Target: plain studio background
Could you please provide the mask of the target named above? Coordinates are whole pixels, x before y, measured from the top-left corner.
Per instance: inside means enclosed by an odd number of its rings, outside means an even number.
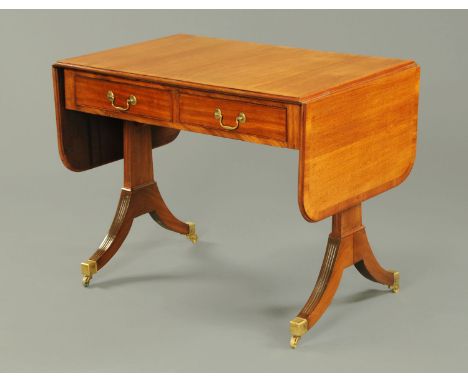
[[[466,357],[468,353],[467,212],[467,58],[468,12],[458,11],[153,11],[0,12],[0,104],[2,121],[0,147],[1,216],[0,371],[468,371]],[[297,206],[297,174],[298,152],[183,132],[174,143],[154,151],[156,179],[168,204],[178,218],[196,221],[201,241],[195,247],[183,237],[158,227],[147,215],[137,219],[126,242],[111,262],[95,276],[89,289],[82,288],[78,265],[95,251],[111,223],[122,182],[122,161],[82,173],[72,173],[63,167],[58,157],[50,64],[56,60],[176,33],[188,33],[323,50],[416,59],[421,68],[418,156],[412,174],[403,185],[364,203],[364,219],[372,246],[383,266],[401,271],[401,292],[396,295],[362,277],[352,268],[347,269],[332,306],[293,352],[289,347],[288,326],[310,294],[321,265],[331,220],[313,224],[303,221]]]

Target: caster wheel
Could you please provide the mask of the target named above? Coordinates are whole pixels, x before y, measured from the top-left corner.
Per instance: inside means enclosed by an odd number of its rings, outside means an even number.
[[[296,348],[299,341],[301,337],[299,336],[291,336],[290,342],[290,346],[293,350],[294,349]]]
[[[193,234],[193,235],[188,236],[189,240],[194,244],[196,244],[198,240],[198,236],[197,234]]]
[[[394,272],[394,283],[388,287],[391,289],[392,293],[398,293],[400,290],[400,276],[399,272]]]
[[[193,244],[196,244],[198,240],[198,235],[196,234],[196,230],[195,223],[191,222],[186,222],[189,226],[189,233],[185,235]]]
[[[91,277],[92,276],[83,276],[82,281],[82,283],[84,287],[88,287],[90,283]]]

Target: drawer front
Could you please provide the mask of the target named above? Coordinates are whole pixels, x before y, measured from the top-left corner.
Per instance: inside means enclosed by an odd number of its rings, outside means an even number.
[[[65,75],[65,79],[67,91],[66,104],[68,108],[90,112],[96,111],[99,114],[104,114],[120,118],[128,119],[132,116],[142,117],[159,120],[172,121],[172,97],[170,91],[156,88],[144,83],[138,84],[130,84],[123,82],[119,82],[118,79],[108,79],[103,76],[90,75],[90,74],[70,71],[66,71]]]
[[[179,97],[179,117],[182,124],[196,125],[211,129],[215,129],[228,132],[234,135],[240,134],[244,134],[266,138],[282,142],[287,142],[287,109],[280,106],[270,106],[247,102],[248,101],[238,101],[222,98],[215,98],[209,95],[198,95],[181,93]],[[217,119],[215,115],[216,110],[219,110]],[[242,117],[246,119],[242,123]]]

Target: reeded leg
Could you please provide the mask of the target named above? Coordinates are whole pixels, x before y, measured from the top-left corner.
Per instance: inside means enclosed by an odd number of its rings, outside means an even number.
[[[131,209],[132,192],[127,190],[122,190],[118,207],[111,226],[108,233],[95,253],[85,262],[81,264],[81,270],[83,277],[82,281],[84,286],[87,287],[94,273],[95,273],[107,263],[117,251],[119,249],[129,232],[133,221],[133,217],[130,211]]]
[[[318,321],[330,304],[335,294],[342,276],[343,270],[352,263],[352,238],[349,237],[344,239],[336,238],[330,236],[328,240],[327,248],[319,275],[314,288],[308,300],[296,318],[290,321],[290,328],[291,336],[290,347],[295,348],[300,338]]]
[[[168,138],[166,129],[152,131],[150,126],[126,122],[124,126],[124,182],[118,207],[113,221],[108,233],[96,252],[86,261],[81,264],[81,270],[83,277],[83,285],[88,286],[93,275],[109,261],[117,251],[125,239],[131,227],[134,218],[144,214],[149,213],[153,219],[165,228],[186,235],[194,244],[197,239],[194,223],[185,223],[177,219],[170,211],[164,201],[154,180],[152,157],[152,139],[162,144],[173,139],[173,132]]]
[[[311,295],[297,317],[290,321],[290,331],[291,335],[290,346],[294,349],[301,337],[318,321],[330,304],[338,287],[344,269],[354,264],[361,274],[369,279],[389,286],[393,292],[397,292],[399,288],[399,273],[387,271],[380,266],[372,251],[368,242],[365,230],[362,224],[361,206],[359,205],[333,216],[332,223],[332,231],[329,238],[324,259],[317,281]]]

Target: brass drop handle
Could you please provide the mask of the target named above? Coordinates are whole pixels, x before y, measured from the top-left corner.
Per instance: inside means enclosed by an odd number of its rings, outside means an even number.
[[[135,96],[134,95],[130,95],[127,99],[126,101],[126,105],[125,109],[124,107],[117,106],[114,104],[115,96],[114,94],[110,89],[107,93],[107,98],[108,100],[114,108],[121,111],[125,111],[129,110],[130,106],[133,106],[137,104],[137,100]]]
[[[228,126],[223,124],[223,116],[221,110],[222,109],[216,108],[214,112],[214,116],[216,120],[219,120],[219,123],[222,128],[226,130],[230,130],[231,131],[237,129],[241,123],[245,123],[246,121],[246,117],[244,113],[240,112],[238,116],[236,118],[236,125],[234,126]]]

